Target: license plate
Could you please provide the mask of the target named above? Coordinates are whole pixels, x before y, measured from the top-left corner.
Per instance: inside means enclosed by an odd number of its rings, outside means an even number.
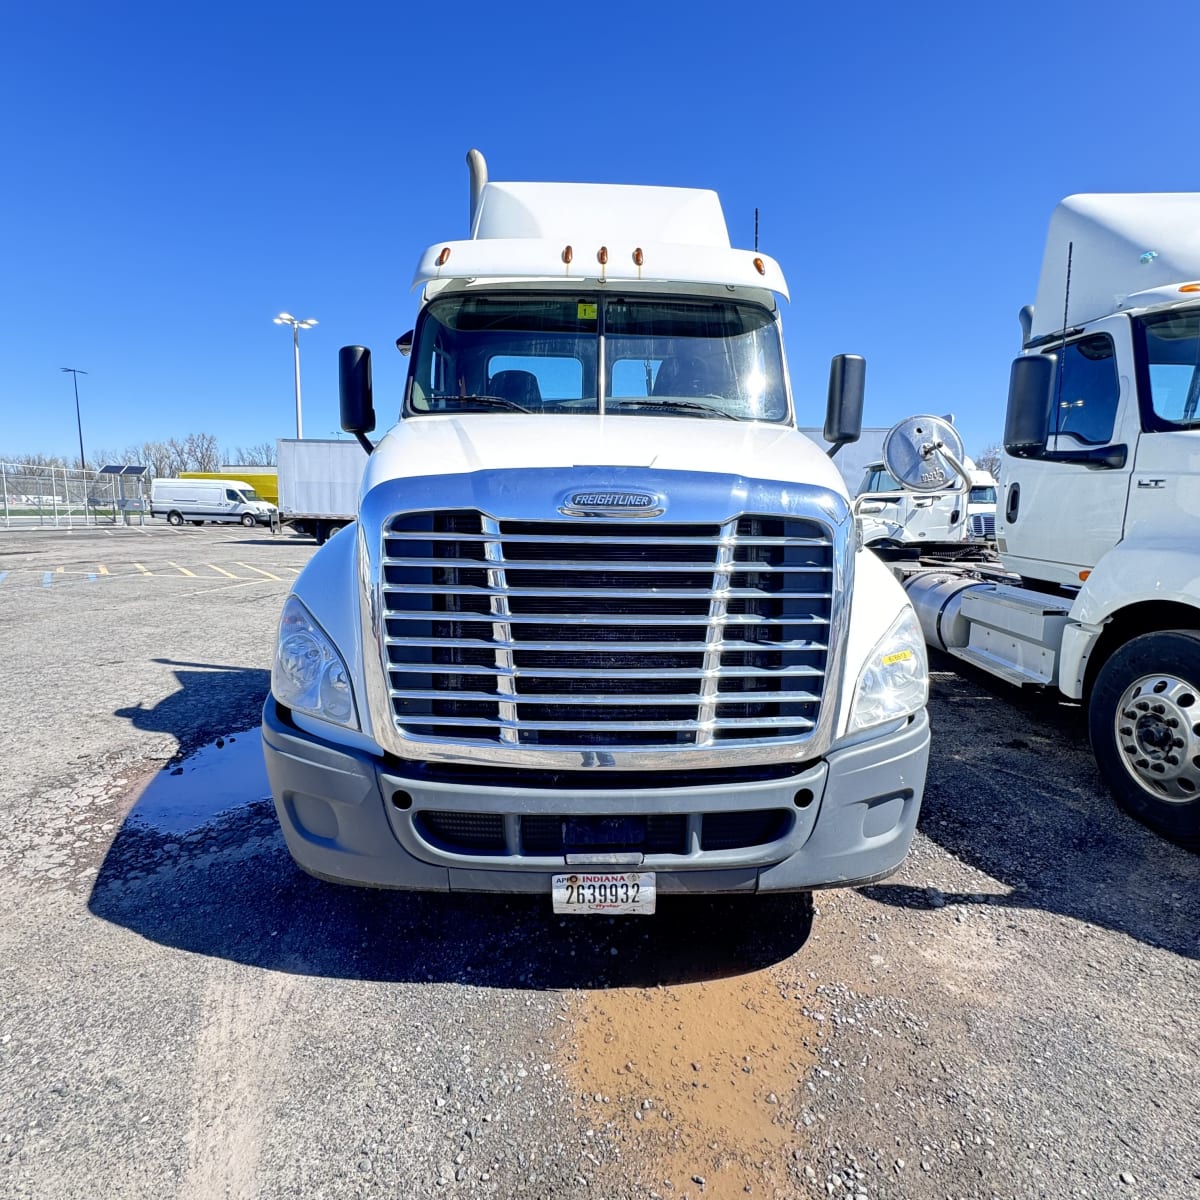
[[[655,875],[651,872],[609,873],[574,872],[554,875],[552,879],[553,912],[565,914],[635,914],[648,915],[654,913],[656,900]]]

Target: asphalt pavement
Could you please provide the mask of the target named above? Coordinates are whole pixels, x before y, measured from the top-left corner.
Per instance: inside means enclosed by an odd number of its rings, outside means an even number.
[[[874,886],[818,893],[816,916],[794,898],[662,901],[654,918],[563,920],[540,899],[416,895],[344,889],[303,876],[287,857],[253,752],[281,604],[315,548],[311,541],[237,527],[0,531],[0,714],[0,1197],[627,1197],[1059,1198],[1200,1196],[1195,1144],[1200,1122],[1200,857],[1159,840],[1116,809],[1096,776],[1079,708],[1046,695],[1021,694],[935,658],[933,754],[919,837],[901,872]],[[188,780],[203,812],[169,806]]]

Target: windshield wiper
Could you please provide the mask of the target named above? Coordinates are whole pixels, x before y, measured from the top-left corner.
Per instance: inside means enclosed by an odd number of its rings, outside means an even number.
[[[500,396],[484,394],[473,394],[463,396],[443,397],[446,402],[455,401],[461,404],[480,404],[529,414],[533,411],[513,400]]]
[[[750,420],[747,416],[731,412],[718,406],[691,399],[675,398],[631,398],[612,402],[610,411],[617,412],[624,408],[656,408],[666,410],[679,410],[738,421]]]

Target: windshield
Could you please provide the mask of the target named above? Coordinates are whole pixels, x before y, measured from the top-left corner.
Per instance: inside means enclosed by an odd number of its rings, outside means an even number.
[[[416,334],[406,412],[413,414],[491,411],[574,413],[605,413],[696,416],[740,420],[785,421],[789,414],[777,327],[771,313],[758,305],[723,299],[608,296],[604,294],[510,292],[504,294],[438,297],[425,308]]]
[[[969,496],[969,503],[977,503],[996,504],[996,489],[992,486],[975,486],[970,489]]]
[[[242,488],[238,490],[243,502],[256,502],[261,499],[252,488]]]
[[[1152,429],[1200,428],[1200,311],[1169,312],[1145,317],[1139,322],[1143,369],[1146,373],[1149,387],[1141,390],[1149,396],[1150,411],[1143,413],[1146,427]]]

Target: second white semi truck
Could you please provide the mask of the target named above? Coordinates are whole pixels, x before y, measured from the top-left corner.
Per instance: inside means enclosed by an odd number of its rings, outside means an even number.
[[[1075,195],[1060,203],[1050,223],[1035,306],[1022,311],[1023,348],[1012,369],[995,529],[1003,573],[959,566],[917,568],[896,564],[931,644],[1015,684],[1053,687],[1086,706],[1091,743],[1102,775],[1119,803],[1137,818],[1183,845],[1200,846],[1200,459],[1200,193]],[[887,467],[907,488],[944,490],[962,450],[951,428],[936,418],[913,418],[907,439],[896,440]]]
[[[779,265],[758,251],[732,249],[716,193],[694,189],[489,181],[481,155],[471,152],[470,237],[435,243],[421,256],[414,281],[422,295],[415,330],[397,342],[410,357],[399,422],[375,446],[369,351],[342,349],[342,425],[368,448],[354,526],[316,551],[284,605],[261,735],[277,811],[291,854],[306,871],[335,881],[384,887],[540,894],[562,912],[652,912],[659,893],[802,892],[885,877],[905,858],[917,822],[929,747],[926,649],[913,608],[884,563],[860,546],[849,495],[833,462],[801,431],[784,361],[777,298],[787,293]],[[861,427],[863,360],[835,358],[823,435],[835,447],[855,440]]]

